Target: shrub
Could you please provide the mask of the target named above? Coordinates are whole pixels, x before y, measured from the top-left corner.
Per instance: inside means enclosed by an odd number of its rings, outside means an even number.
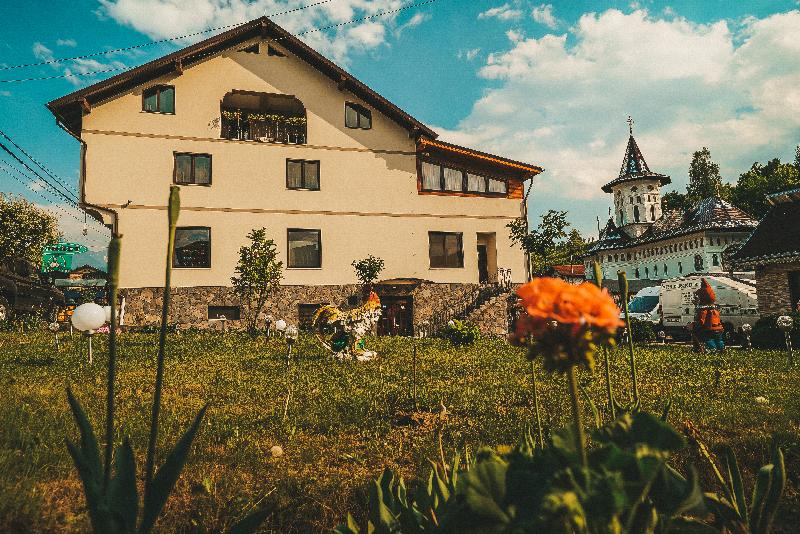
[[[467,346],[471,345],[480,338],[480,333],[477,326],[467,321],[453,320],[442,330],[441,337],[447,339],[455,346]]]
[[[370,285],[377,279],[384,268],[384,260],[375,256],[369,255],[368,257],[360,260],[354,260],[351,264],[355,270],[356,276],[360,283],[366,286]]]
[[[653,323],[649,321],[632,318],[630,320],[632,333],[634,342],[652,342],[656,340],[656,332]],[[623,329],[619,329],[617,334],[618,342],[621,342],[623,333]]]
[[[780,349],[785,348],[785,338],[784,333],[777,328],[776,322],[779,315],[769,315],[761,318],[755,323],[751,337],[753,346],[759,348],[775,348]],[[793,313],[789,314],[795,322],[790,333],[793,347],[800,347],[800,313]]]

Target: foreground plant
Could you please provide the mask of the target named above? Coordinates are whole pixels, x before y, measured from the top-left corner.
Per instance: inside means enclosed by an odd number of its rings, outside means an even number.
[[[180,209],[179,188],[173,185],[170,192],[168,212],[169,227],[165,283],[157,361],[157,372],[151,420],[144,485],[144,497],[140,508],[136,477],[136,464],[132,448],[126,436],[113,455],[113,476],[111,467],[114,432],[116,350],[116,334],[117,322],[116,311],[121,245],[121,235],[113,235],[109,248],[109,274],[111,309],[107,387],[105,451],[102,463],[95,433],[83,408],[70,389],[67,390],[68,401],[80,432],[80,445],[68,439],[67,446],[83,484],[87,507],[93,532],[107,534],[140,532],[146,533],[151,531],[176,483],[185,464],[190,449],[208,405],[201,409],[190,426],[169,453],[161,467],[155,470],[155,454],[163,381],[172,257],[174,250],[175,229]],[[259,510],[232,526],[229,532],[234,533],[254,532],[267,516],[267,511]]]

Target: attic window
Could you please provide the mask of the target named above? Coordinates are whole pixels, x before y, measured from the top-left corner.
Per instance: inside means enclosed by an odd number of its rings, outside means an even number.
[[[285,54],[280,51],[276,48],[274,47],[270,44],[269,46],[268,44],[268,51],[267,49],[268,56],[281,57],[285,57]]]
[[[350,102],[345,102],[345,125],[347,128],[360,129],[371,129],[372,124],[371,115],[371,111],[367,109],[359,104]]]
[[[167,85],[157,85],[144,90],[142,94],[142,111],[155,113],[170,114],[175,114],[175,90],[173,86]]]
[[[259,43],[255,43],[238,51],[242,52],[256,54],[260,53],[259,47]]]

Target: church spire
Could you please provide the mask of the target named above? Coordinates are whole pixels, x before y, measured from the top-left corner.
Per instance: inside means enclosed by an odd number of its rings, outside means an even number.
[[[639,176],[652,174],[633,136],[633,126],[634,122],[631,116],[628,116],[628,121],[630,135],[627,146],[626,151],[620,171],[619,178],[629,177],[632,178]]]

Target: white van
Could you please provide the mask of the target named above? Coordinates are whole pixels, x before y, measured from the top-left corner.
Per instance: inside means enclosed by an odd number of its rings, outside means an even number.
[[[728,333],[739,332],[744,323],[754,325],[759,318],[757,305],[756,286],[752,281],[717,274],[704,276],[696,275],[661,281],[660,301],[663,329],[674,336],[688,336],[687,326],[694,321],[695,305],[695,293],[700,287],[701,281],[704,277],[716,294],[716,304],[719,308],[722,322]]]

